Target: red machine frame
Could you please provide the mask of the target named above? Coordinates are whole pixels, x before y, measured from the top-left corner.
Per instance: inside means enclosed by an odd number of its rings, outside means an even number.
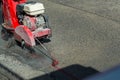
[[[27,0],[2,0],[2,9],[3,21],[2,28],[1,32],[5,34],[2,34],[2,36],[4,39],[5,40],[10,40],[8,39],[12,34],[12,36],[16,41],[20,42],[22,46],[21,45],[22,49],[25,44],[26,48],[30,47],[29,48],[30,50],[33,50],[35,47],[34,46],[38,47],[36,45],[36,39],[37,41],[40,37],[40,39],[46,38],[48,39],[50,35],[51,37],[51,28],[49,27],[48,26],[39,31],[40,30],[36,30],[32,31],[28,26],[22,25],[19,23],[19,20],[17,14],[17,8],[16,10],[17,5],[22,4],[23,2],[23,4],[27,2]],[[49,52],[43,45],[40,41],[38,41],[43,48],[48,52],[46,53],[42,52],[41,54],[43,54],[47,57],[52,61],[52,65],[54,66],[58,64],[58,61],[55,59],[50,55],[49,56]],[[44,17],[44,18],[46,22],[45,24],[48,25],[47,23],[48,20]],[[31,20],[32,23],[32,19],[34,19],[33,17]],[[31,18],[31,16],[28,17]],[[7,38],[5,37],[6,35],[7,37]],[[31,51],[29,52],[33,53]],[[41,15],[43,16],[45,15]]]
[[[38,32],[34,31],[31,31],[27,26],[19,24],[19,22],[17,16],[16,6],[19,4],[21,4],[27,2],[27,0],[2,0],[2,12],[3,10],[2,14],[3,14],[4,23],[2,24],[3,28],[7,29],[8,31],[13,33],[15,40],[19,41],[20,42],[25,41],[25,45],[26,44],[30,46],[34,46],[36,45],[35,40],[35,38],[38,38],[47,37],[51,35],[51,29],[49,28],[47,28],[43,30]]]

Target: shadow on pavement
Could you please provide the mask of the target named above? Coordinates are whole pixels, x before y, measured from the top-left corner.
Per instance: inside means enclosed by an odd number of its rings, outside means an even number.
[[[50,73],[50,75],[46,74],[48,75],[42,75],[44,76],[37,77],[33,79],[30,80],[80,80],[81,80],[88,77],[96,74],[100,72],[90,67],[86,67],[76,64],[77,65],[72,65],[61,69]],[[47,77],[51,77],[49,78],[47,79]]]
[[[86,78],[96,74],[100,72],[90,67],[86,67],[79,65],[75,64],[77,65],[72,65],[61,69],[50,73],[46,74],[42,76],[40,76],[29,80],[82,80]],[[6,67],[4,65],[0,64],[0,68],[4,69],[5,71],[3,74],[5,74],[6,71],[6,75],[7,73],[6,77],[9,76],[8,78],[9,78],[11,74],[12,75],[11,78],[12,76],[12,80],[14,76],[15,79],[13,79],[16,80],[16,79],[19,80],[26,80],[10,70]],[[1,71],[0,73],[2,73]],[[10,75],[8,75],[9,73]]]

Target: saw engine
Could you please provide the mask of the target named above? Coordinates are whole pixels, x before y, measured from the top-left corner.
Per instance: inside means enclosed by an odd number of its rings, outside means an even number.
[[[24,16],[23,20],[22,21],[22,22],[24,25],[29,27],[31,31],[32,30],[33,31],[38,28],[41,29],[47,28],[46,27],[44,17],[40,15],[41,16],[32,17],[28,16]]]
[[[49,28],[48,19],[48,17],[44,14],[45,10],[44,5],[42,3],[32,2],[25,2],[27,3],[19,4],[17,6],[17,16],[20,24],[23,25],[28,26],[28,27],[31,31],[35,31],[37,28],[37,30],[41,30],[47,28]]]

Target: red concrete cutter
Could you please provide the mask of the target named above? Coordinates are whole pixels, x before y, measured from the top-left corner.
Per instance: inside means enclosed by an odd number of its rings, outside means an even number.
[[[2,11],[3,21],[1,33],[3,35],[1,35],[3,39],[7,41],[8,40],[10,39],[8,38],[14,37],[15,41],[19,42],[22,48],[26,47],[30,49],[30,50],[34,49],[31,47],[35,47],[37,45],[37,41],[41,45],[43,46],[40,40],[43,39],[49,39],[51,36],[51,28],[49,27],[48,18],[45,14],[45,9],[43,4],[41,3],[36,2],[32,1],[33,2],[27,2],[27,0],[3,0],[1,1],[2,5]],[[53,61],[53,63],[51,64],[56,65],[57,63],[57,61],[50,56],[45,54],[45,55]],[[40,52],[43,54],[45,53]],[[45,49],[44,47],[43,49]]]

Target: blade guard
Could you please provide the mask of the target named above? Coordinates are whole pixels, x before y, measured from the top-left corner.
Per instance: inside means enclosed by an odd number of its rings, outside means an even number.
[[[17,35],[19,35],[25,42],[26,43],[31,46],[34,46],[35,45],[35,41],[34,37],[32,33],[28,27],[23,25],[19,25],[21,26],[16,27],[15,31]]]

